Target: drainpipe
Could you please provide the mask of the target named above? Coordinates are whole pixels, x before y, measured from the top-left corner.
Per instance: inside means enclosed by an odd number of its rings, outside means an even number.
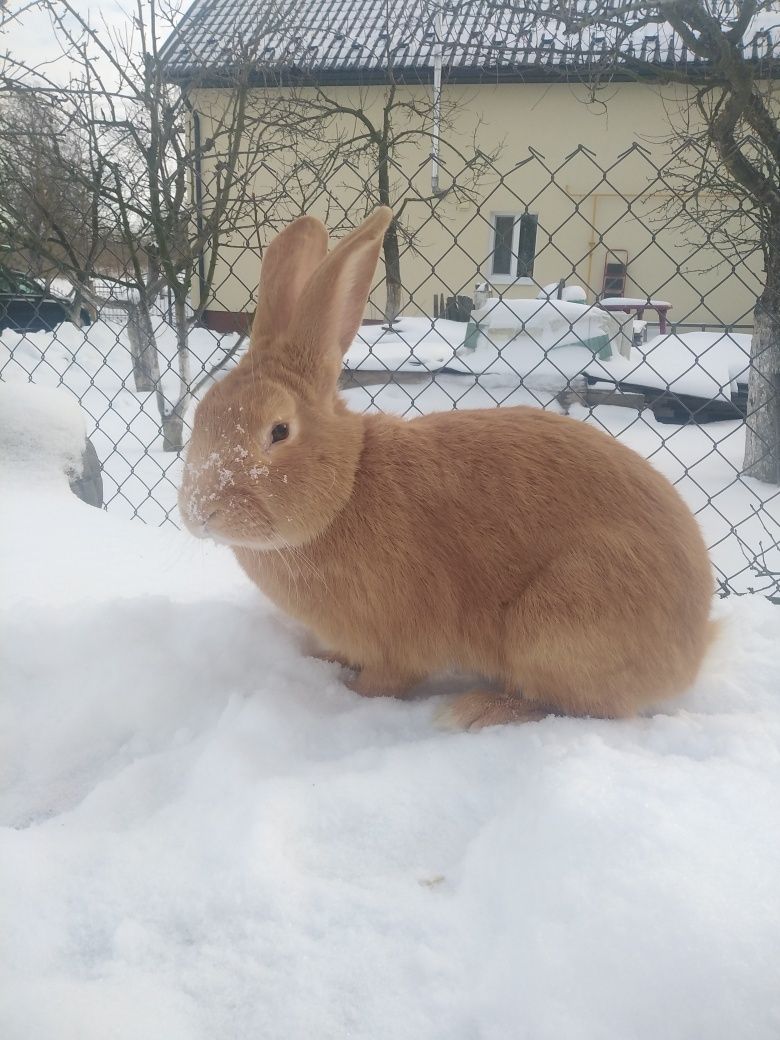
[[[193,121],[194,165],[194,191],[196,207],[196,226],[199,239],[202,239],[203,227],[203,201],[202,178],[201,130],[199,113],[193,109],[192,117]],[[201,246],[197,261],[199,290],[199,305],[198,310],[203,311],[207,292],[205,268],[204,247]]]
[[[435,41],[433,51],[434,72],[433,77],[433,116],[431,162],[431,190],[433,195],[440,195],[444,193],[439,184],[439,155],[441,112],[442,35],[441,12],[437,11],[434,20]]]

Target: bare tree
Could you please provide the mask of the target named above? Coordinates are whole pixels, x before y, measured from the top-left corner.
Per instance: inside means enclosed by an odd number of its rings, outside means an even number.
[[[62,252],[63,246],[77,251],[82,267],[89,263],[84,251],[91,237],[90,193],[84,187],[88,163],[83,152],[84,141],[69,131],[59,112],[47,104],[40,104],[34,95],[17,95],[0,107],[0,138],[4,142],[0,157],[0,183],[3,187],[3,208],[0,214],[0,231],[10,251],[18,251],[18,257],[37,277],[52,273],[40,251],[25,249],[31,240],[45,242]],[[80,167],[83,176],[75,183],[71,171]],[[19,218],[23,213],[24,221],[20,224]]]
[[[295,200],[303,213],[309,200],[324,200],[333,212],[332,227],[356,225],[376,205],[389,205],[395,214],[382,243],[386,292],[384,317],[392,323],[403,307],[402,253],[416,248],[417,230],[445,198],[476,202],[483,196],[484,181],[494,174],[500,147],[488,154],[479,148],[479,128],[467,139],[457,138],[454,103],[440,88],[440,82],[406,81],[396,71],[397,53],[388,30],[379,40],[375,53],[376,73],[370,85],[346,87],[329,86],[312,60],[308,42],[314,30],[297,22],[294,28],[280,16],[272,32],[265,26],[263,77],[274,98],[273,118],[267,121],[272,133],[283,143],[273,161],[284,172],[279,179],[288,186],[288,202]],[[439,31],[437,8],[432,5],[426,16],[433,32]],[[387,25],[390,29],[392,13],[387,10]]]
[[[257,213],[256,175],[265,158],[260,145],[265,113],[249,106],[249,85],[254,56],[249,49],[238,48],[216,103],[205,113],[194,106],[192,89],[185,91],[168,81],[158,41],[170,30],[172,13],[161,14],[161,2],[137,0],[134,20],[120,30],[93,24],[75,0],[35,0],[34,6],[48,15],[68,76],[58,81],[49,66],[34,67],[8,54],[0,62],[0,90],[6,114],[27,107],[39,113],[46,149],[57,156],[58,173],[85,202],[81,233],[61,221],[57,194],[40,191],[27,165],[0,161],[3,181],[13,184],[0,215],[17,248],[71,282],[82,297],[91,299],[93,278],[105,274],[128,291],[129,329],[139,387],[157,393],[165,451],[179,451],[183,443],[183,420],[192,381],[188,343],[189,331],[209,299],[221,241],[247,228],[247,213]],[[172,297],[178,390],[172,396],[164,393],[153,318],[155,303],[163,289]],[[19,131],[18,119],[0,119],[0,140],[3,144]],[[117,270],[106,271],[107,251],[113,243],[122,256]],[[209,130],[206,137],[196,131],[205,114]],[[193,312],[189,304],[196,295],[198,303]]]
[[[353,199],[353,215],[355,222],[378,204],[392,207],[394,215],[383,240],[386,295],[384,309],[386,321],[393,322],[403,307],[402,251],[416,247],[417,229],[448,195],[462,202],[480,199],[483,182],[492,175],[499,150],[488,154],[480,150],[476,133],[469,141],[458,142],[452,138],[452,105],[441,105],[437,131],[448,136],[444,159],[439,151],[438,174],[429,174],[431,143],[433,139],[434,98],[395,81],[389,64],[379,106],[358,98],[349,103],[343,95],[315,83],[308,90],[300,87],[291,92],[288,118],[302,127],[313,117],[317,119],[320,142],[334,169],[327,187],[330,194],[341,190],[342,198],[350,198],[350,184],[339,185],[338,171],[359,183],[359,190]]]

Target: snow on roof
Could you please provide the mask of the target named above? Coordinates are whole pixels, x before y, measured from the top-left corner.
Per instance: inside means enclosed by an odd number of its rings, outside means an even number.
[[[473,79],[500,75],[505,78],[520,74],[525,78],[564,77],[599,62],[612,51],[615,30],[596,24],[570,34],[559,21],[530,20],[517,6],[488,0],[467,0],[453,9],[438,8],[427,0],[195,0],[161,51],[171,79],[217,76],[249,58],[261,74],[305,73],[336,82],[382,76],[389,66],[398,74],[426,78],[433,68],[438,16],[443,64],[451,78]],[[670,64],[705,65],[665,23],[661,21],[632,33],[621,51],[626,59],[635,58],[661,66]],[[759,13],[744,36],[746,56],[762,63],[775,62],[780,44],[780,4],[772,4],[770,10]],[[584,15],[591,5],[590,0],[579,0]]]

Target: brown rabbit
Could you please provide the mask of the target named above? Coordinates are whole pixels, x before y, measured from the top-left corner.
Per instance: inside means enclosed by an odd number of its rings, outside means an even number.
[[[541,410],[525,407],[438,413],[407,421],[388,415],[350,413],[336,393],[343,355],[358,331],[391,211],[381,207],[328,253],[327,231],[317,219],[302,216],[267,247],[249,353],[237,367],[209,390],[197,409],[179,501],[183,520],[192,533],[229,545],[247,574],[278,606],[310,627],[332,656],[359,671],[354,687],[360,694],[401,696],[426,676],[452,668],[486,677],[491,684],[460,696],[449,705],[449,722],[467,728],[557,714],[623,717],[684,690],[695,678],[710,637],[711,570],[699,527],[673,486],[639,455],[591,426]]]

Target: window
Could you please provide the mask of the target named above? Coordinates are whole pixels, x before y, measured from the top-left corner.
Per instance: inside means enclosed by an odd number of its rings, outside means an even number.
[[[619,297],[624,295],[627,276],[627,251],[620,250],[608,252],[605,264],[603,281],[602,296],[607,297]]]
[[[529,213],[517,214],[499,214],[493,216],[491,275],[507,281],[522,278],[529,279],[533,277],[538,223],[538,215]]]
[[[494,238],[492,274],[511,276],[512,248],[512,242],[514,233],[515,217],[502,215],[494,217]]]
[[[517,253],[517,273],[518,277],[532,278],[533,274],[536,246],[536,239],[538,223],[538,215],[526,213],[520,217]]]

